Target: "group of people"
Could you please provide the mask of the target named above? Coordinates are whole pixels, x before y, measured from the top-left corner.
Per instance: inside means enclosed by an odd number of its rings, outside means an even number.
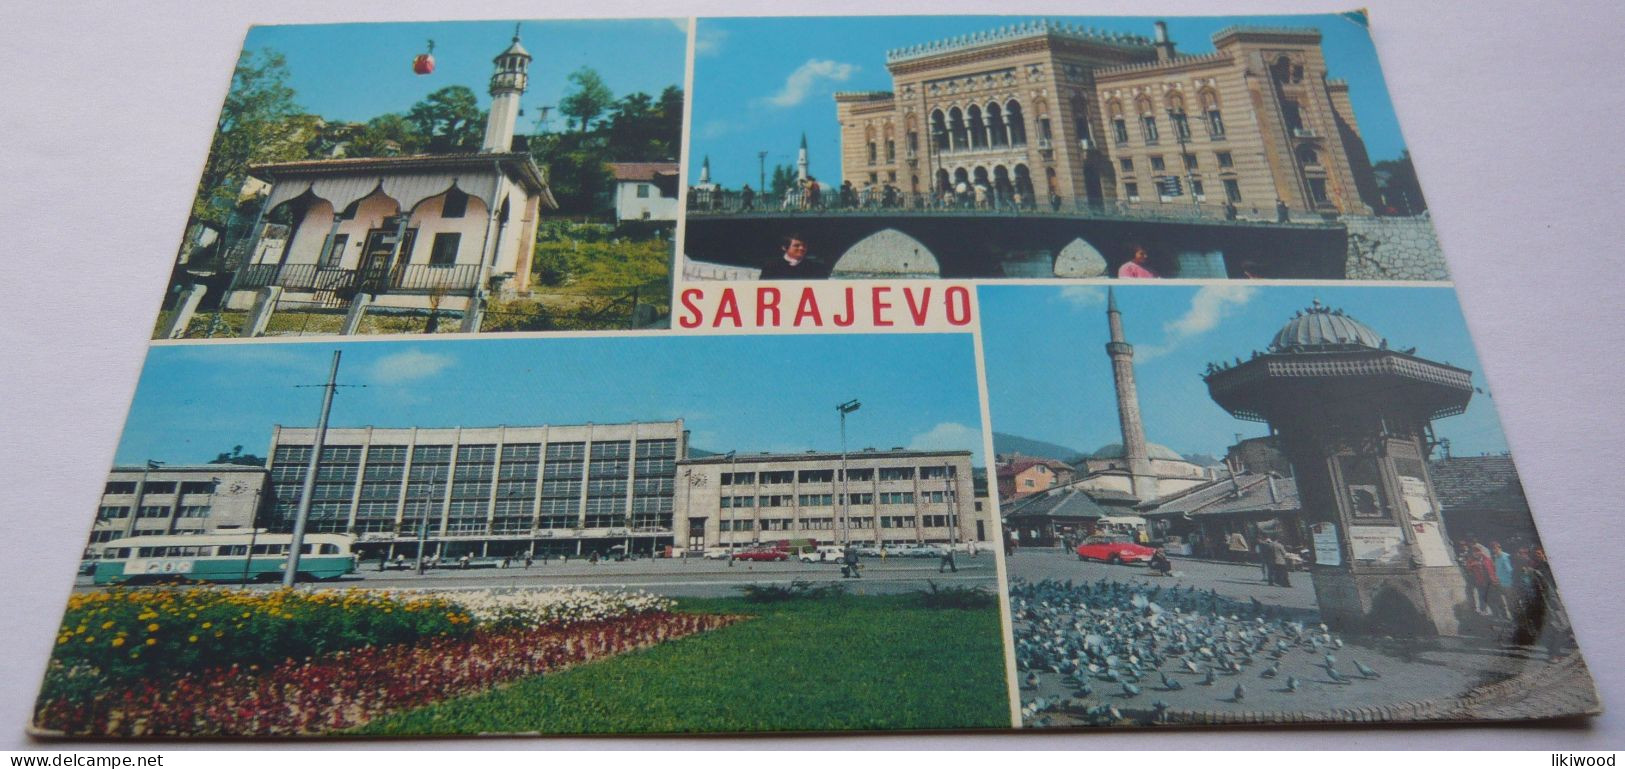
[[[1475,535],[1469,534],[1457,543],[1457,560],[1465,572],[1474,610],[1480,615],[1493,621],[1510,623],[1514,630],[1513,641],[1522,644],[1541,644],[1552,659],[1561,657],[1567,647],[1570,630],[1566,615],[1558,598],[1550,565],[1542,548],[1533,543],[1508,549],[1498,541],[1481,542]]]

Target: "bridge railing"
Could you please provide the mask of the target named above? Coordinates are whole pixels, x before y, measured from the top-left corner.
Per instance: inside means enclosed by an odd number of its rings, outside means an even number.
[[[1181,222],[1214,222],[1271,223],[1320,227],[1336,222],[1335,215],[1297,210],[1281,215],[1273,205],[1259,206],[1173,199],[1165,201],[1090,200],[1058,197],[1037,200],[994,192],[979,199],[973,195],[908,193],[897,190],[863,190],[822,189],[816,198],[796,190],[780,194],[746,194],[738,190],[689,190],[687,215],[691,216],[784,215],[869,215],[1038,216],[1091,217]]]

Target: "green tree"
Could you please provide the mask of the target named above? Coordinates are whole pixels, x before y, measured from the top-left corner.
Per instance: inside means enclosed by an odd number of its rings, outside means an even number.
[[[769,182],[771,194],[779,196],[797,187],[798,178],[796,170],[792,167],[787,165],[775,165],[772,171]]]
[[[369,120],[347,147],[345,155],[352,157],[389,157],[415,154],[421,151],[426,142],[415,123],[399,113],[388,113]]]
[[[478,108],[475,93],[467,87],[454,85],[437,90],[413,106],[406,115],[406,119],[414,126],[429,152],[466,152],[477,151],[482,143],[485,113]]]
[[[285,56],[271,49],[263,49],[257,52],[243,51],[233,75],[231,85],[225,100],[191,212],[192,223],[200,223],[221,230],[235,208],[249,164],[304,159],[306,152],[303,139],[292,140],[287,136],[292,121],[300,111],[293,89],[287,85],[288,73]]]
[[[1405,150],[1399,159],[1379,161],[1372,166],[1381,181],[1380,191],[1386,204],[1402,214],[1417,214],[1428,210],[1409,151]]]
[[[568,80],[576,89],[561,100],[559,108],[564,115],[579,121],[578,133],[587,133],[590,124],[606,111],[614,101],[614,95],[595,70],[585,65],[570,74]]]

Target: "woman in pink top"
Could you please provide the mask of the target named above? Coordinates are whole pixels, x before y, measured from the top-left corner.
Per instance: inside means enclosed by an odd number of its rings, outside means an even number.
[[[1133,246],[1133,259],[1120,266],[1117,277],[1128,279],[1154,279],[1160,277],[1147,266],[1149,261],[1149,253],[1143,246],[1137,244]]]

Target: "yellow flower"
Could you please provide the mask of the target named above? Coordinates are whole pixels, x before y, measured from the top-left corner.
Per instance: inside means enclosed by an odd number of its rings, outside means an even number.
[[[146,645],[151,646],[156,645],[157,642],[156,639],[148,638],[146,641]]]
[[[158,623],[152,623],[147,626],[147,630],[150,632],[154,632],[158,631],[160,627]]]
[[[125,639],[121,637],[117,637],[112,640],[111,645],[115,648],[122,646],[125,642]]]
[[[101,626],[102,629],[108,629],[114,626],[115,623],[111,620],[104,622]]]
[[[207,629],[212,627],[212,623],[210,622],[205,622],[200,626],[204,629]]]
[[[198,636],[194,635],[190,635],[188,639],[190,643],[194,643],[198,641]]]

